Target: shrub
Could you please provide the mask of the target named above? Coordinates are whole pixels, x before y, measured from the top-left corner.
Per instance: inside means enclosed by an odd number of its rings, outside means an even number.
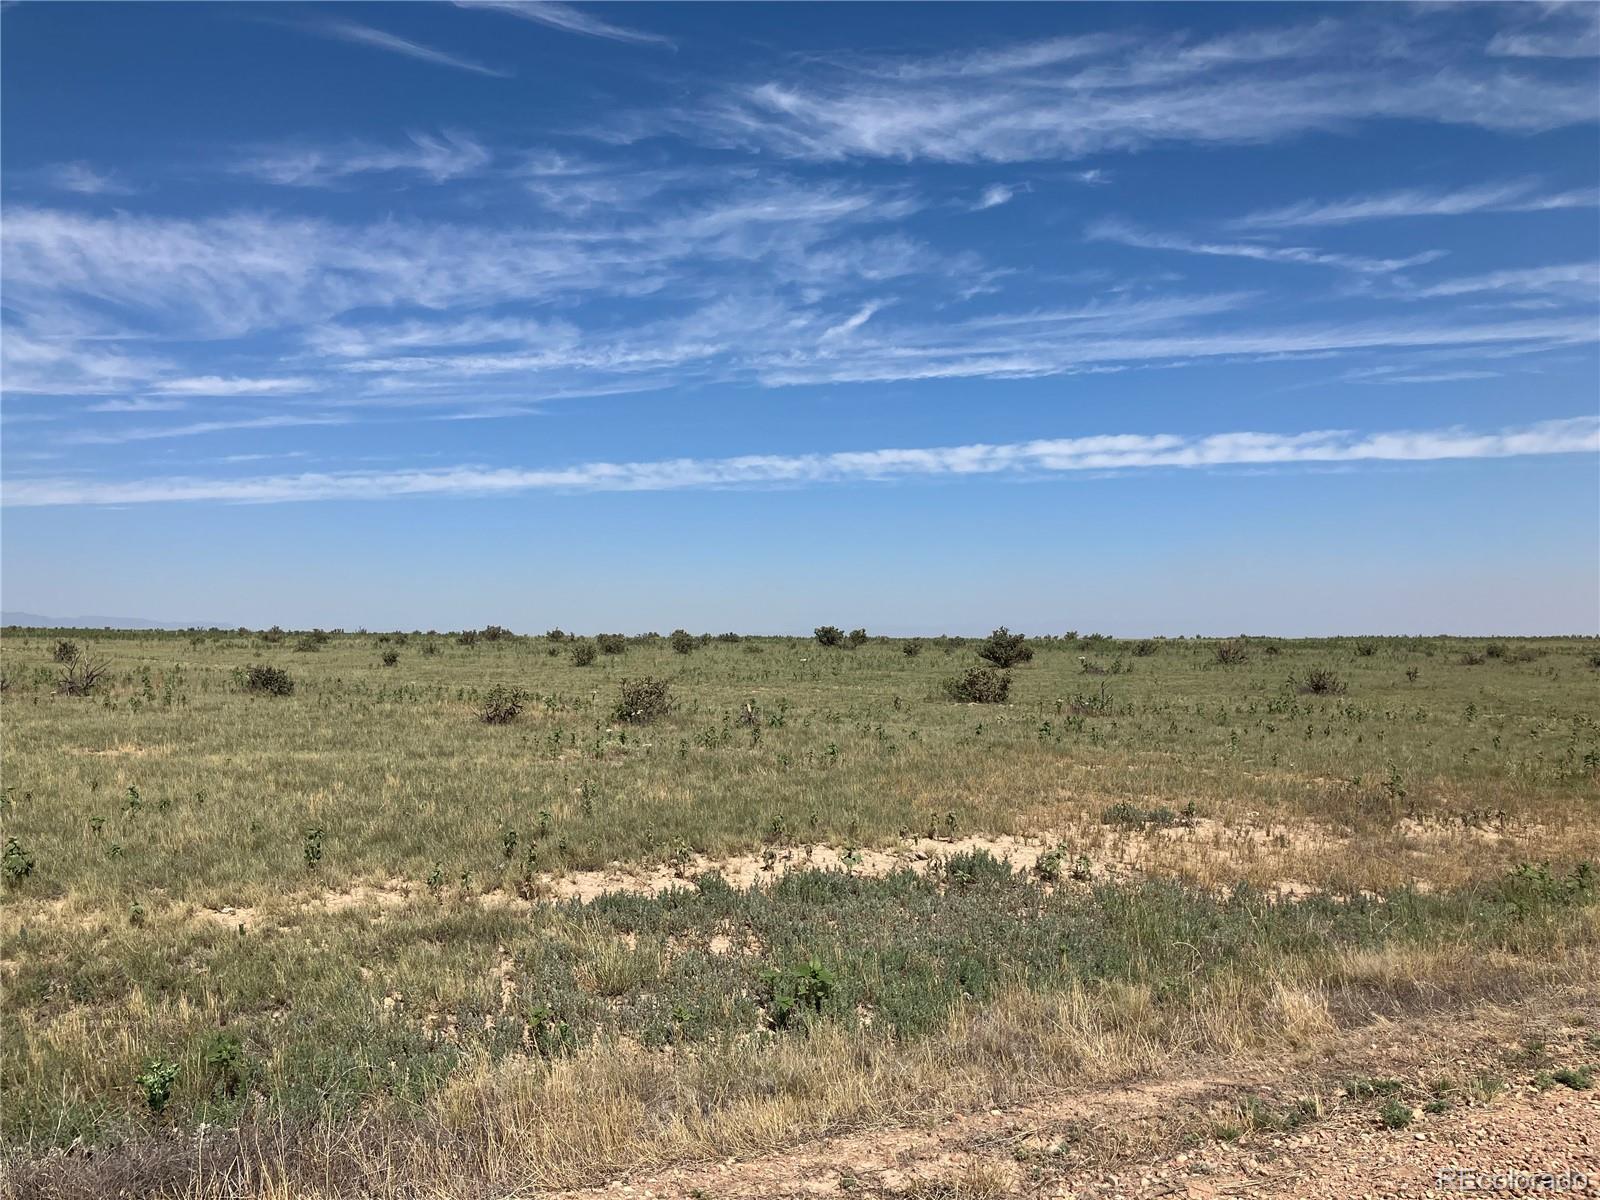
[[[479,716],[484,723],[495,725],[508,724],[515,720],[524,708],[526,697],[521,690],[505,684],[496,684],[490,688],[479,707]]]
[[[1220,665],[1242,665],[1248,661],[1249,655],[1245,642],[1241,639],[1231,639],[1217,643],[1214,649],[1214,661]]]
[[[493,642],[512,639],[514,635],[510,630],[497,625],[492,624],[487,626],[482,630],[480,635],[483,640]]]
[[[1340,695],[1345,693],[1347,686],[1333,670],[1325,667],[1315,667],[1308,670],[1304,678],[1299,682],[1298,689],[1302,694],[1327,695]]]
[[[844,641],[844,632],[837,627],[829,625],[817,627],[814,631],[814,638],[821,645],[825,647],[836,647],[842,645]]]
[[[921,641],[916,639],[912,639],[905,642],[901,647],[903,655],[907,657],[916,657],[921,653],[922,647]]]
[[[558,643],[568,640],[571,636],[558,627],[548,630],[544,637],[549,641]]]
[[[585,667],[593,664],[597,656],[597,651],[594,643],[587,640],[580,640],[573,643],[570,656],[574,666]]]
[[[1167,827],[1179,822],[1178,814],[1166,807],[1153,807],[1145,810],[1127,802],[1119,802],[1102,811],[1101,820],[1104,825],[1141,830],[1149,826]]]
[[[858,648],[867,642],[868,636],[864,628],[858,628],[851,631],[847,636],[846,642],[849,648],[854,649]]]
[[[395,650],[391,649],[385,651],[381,657],[382,664],[386,667],[392,667],[398,664],[399,658],[399,653]]]
[[[59,664],[70,664],[76,661],[80,652],[76,643],[70,640],[63,639],[56,642],[53,652],[53,661]]]
[[[91,695],[111,665],[105,660],[96,661],[86,653],[78,657],[61,672],[57,679],[55,692],[62,695],[80,697]]]
[[[979,657],[1001,668],[1008,668],[1032,660],[1033,649],[1026,645],[1024,635],[1011,633],[1003,626],[993,631],[976,649]]]
[[[1492,642],[1485,645],[1483,653],[1486,658],[1493,659],[1504,659],[1507,655],[1507,647],[1502,643],[1496,642]]]
[[[293,649],[297,652],[318,652],[322,643],[314,634],[306,634],[297,639]]]
[[[1413,1122],[1414,1114],[1410,1106],[1391,1096],[1383,1102],[1379,1109],[1379,1119],[1385,1127],[1394,1130],[1406,1128]]]
[[[990,667],[973,667],[961,675],[945,680],[944,689],[949,699],[971,703],[1004,703],[1008,698],[1011,679],[1007,672]]]
[[[475,646],[479,639],[479,634],[474,630],[466,630],[459,634],[457,638],[458,643],[465,646]]]
[[[285,636],[285,632],[281,627],[274,625],[261,634],[261,640],[269,644],[277,644],[282,642]]]
[[[251,693],[278,696],[287,696],[293,694],[295,687],[294,681],[285,670],[274,666],[257,664],[248,668],[245,678],[245,689]]]
[[[1147,657],[1156,654],[1158,650],[1158,643],[1150,639],[1137,641],[1132,648],[1133,655],[1137,657]]]
[[[603,633],[596,635],[595,644],[600,653],[608,655],[619,655],[625,652],[626,646],[626,637],[619,633]]]
[[[681,655],[691,654],[696,647],[696,639],[685,630],[680,628],[674,630],[669,636],[670,645],[673,651]]]
[[[613,719],[632,724],[649,724],[666,715],[671,707],[670,686],[666,680],[650,677],[643,677],[635,680],[624,680],[621,686],[619,699],[613,711]]]
[[[1354,648],[1355,654],[1359,657],[1372,657],[1376,654],[1377,648],[1377,643],[1370,641],[1360,641],[1355,644]]]

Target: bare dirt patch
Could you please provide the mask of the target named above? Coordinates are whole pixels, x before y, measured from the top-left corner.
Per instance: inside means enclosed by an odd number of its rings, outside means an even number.
[[[785,1153],[638,1173],[600,1187],[558,1193],[558,1200],[595,1200],[623,1195],[641,1200],[748,1200],[840,1195],[958,1200],[1000,1196],[1235,1197],[1416,1197],[1452,1194],[1438,1187],[1439,1170],[1582,1172],[1600,1180],[1600,1093],[1546,1085],[1519,1056],[1533,1040],[1558,1059],[1595,1057],[1587,1029],[1552,1020],[1544,997],[1537,1006],[1513,1009],[1485,1007],[1449,1020],[1382,1023],[1347,1035],[1313,1054],[1271,1063],[1219,1063],[1201,1075],[1192,1068],[1127,1086],[821,1139]],[[1463,1092],[1435,1111],[1408,1107],[1410,1124],[1389,1129],[1358,1080],[1375,1077],[1392,1080],[1411,1098],[1456,1080],[1503,1073],[1508,1087],[1494,1099],[1476,1099]],[[1238,1130],[1241,1113],[1303,1112],[1293,1127]]]

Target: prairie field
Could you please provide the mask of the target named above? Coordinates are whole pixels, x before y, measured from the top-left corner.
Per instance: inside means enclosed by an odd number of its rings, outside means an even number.
[[[1031,657],[950,691],[980,660],[981,639],[861,639],[511,636],[493,628],[476,634],[7,631],[0,645],[4,681],[3,1193],[14,1196],[506,1196],[599,1186],[633,1172],[782,1151],[816,1139],[1137,1081],[1184,1063],[1293,1054],[1337,1071],[1340,1040],[1380,1022],[1415,1022],[1420,1044],[1481,1003],[1593,1023],[1600,956],[1600,639],[1027,639]],[[1555,1068],[1579,1078],[1600,1059],[1593,1035]],[[1201,1138],[1251,1136],[1248,1121],[1188,1131]]]

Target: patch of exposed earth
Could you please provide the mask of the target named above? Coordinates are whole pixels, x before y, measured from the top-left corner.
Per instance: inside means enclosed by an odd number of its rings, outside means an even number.
[[[794,869],[836,870],[880,878],[902,869],[922,873],[952,856],[982,852],[1058,887],[1083,886],[1148,877],[1175,878],[1223,891],[1244,879],[1283,898],[1301,898],[1320,889],[1290,872],[1293,868],[1347,861],[1353,844],[1348,832],[1317,824],[1226,823],[1205,816],[1136,828],[1098,826],[1025,835],[979,834],[956,838],[908,838],[888,848],[855,848],[816,843],[767,848],[760,852],[722,857],[682,855],[662,864],[613,862],[604,868],[540,873],[518,889],[463,890],[453,887],[434,888],[400,877],[364,882],[311,895],[293,895],[262,905],[173,905],[192,919],[245,930],[307,914],[369,911],[381,920],[386,912],[432,895],[525,912],[537,903],[588,901],[610,893],[648,895],[694,887],[695,878],[713,872],[740,889],[766,883]],[[14,898],[7,915],[8,928],[34,921],[92,927],[105,923],[103,913],[78,913],[71,894],[44,900]],[[1435,853],[1445,838],[1479,844],[1514,836],[1504,831],[1444,827],[1407,819],[1396,830],[1405,854]],[[1425,880],[1409,880],[1426,891]]]
[[[1559,1064],[1600,1063],[1600,1043],[1592,1031],[1597,1010],[1591,994],[1582,1026],[1553,1016],[1550,997],[1525,1006],[1373,1025],[1291,1060],[1216,1064],[1202,1074],[1181,1071],[1134,1085],[1048,1098],[1017,1108],[960,1114],[924,1124],[893,1126],[821,1139],[783,1153],[642,1172],[596,1187],[559,1194],[558,1200],[788,1200],[832,1195],[961,1200],[1006,1196],[1076,1197],[1303,1197],[1315,1200],[1354,1197],[1438,1197],[1462,1194],[1447,1172],[1496,1175],[1588,1176],[1587,1187],[1568,1194],[1600,1194],[1600,1091],[1553,1082]]]

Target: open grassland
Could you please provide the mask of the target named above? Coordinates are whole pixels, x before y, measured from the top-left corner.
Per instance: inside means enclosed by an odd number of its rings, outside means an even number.
[[[15,1195],[98,1195],[118,1188],[178,1195],[505,1195],[520,1187],[589,1185],[621,1170],[699,1156],[745,1154],[855,1125],[1021,1100],[1046,1088],[1129,1079],[1178,1057],[1305,1049],[1379,1014],[1412,1015],[1593,984],[1600,927],[1591,862],[1600,858],[1600,644],[1593,639],[1034,640],[1003,704],[952,701],[944,683],[979,665],[975,642],[878,640],[829,648],[811,639],[620,639],[582,666],[585,642],[478,635],[83,634],[11,630],[0,643],[5,748],[4,1188]],[[624,680],[667,680],[670,705],[647,723],[618,701]],[[87,660],[111,664],[84,696],[59,686]],[[77,662],[56,662],[61,638],[76,641]]]

